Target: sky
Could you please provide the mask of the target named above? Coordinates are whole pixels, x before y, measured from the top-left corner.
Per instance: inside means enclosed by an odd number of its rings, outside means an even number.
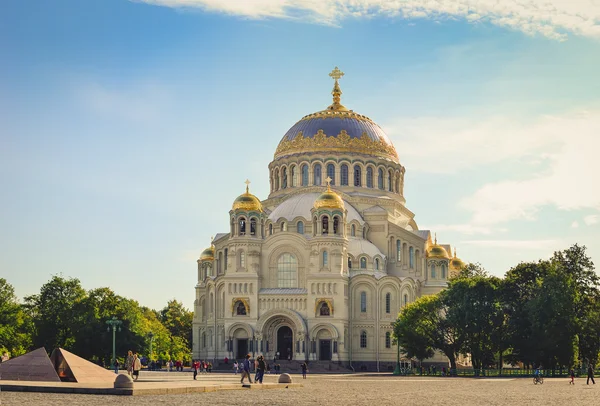
[[[251,179],[251,191],[263,200],[269,195],[268,165],[282,136],[301,116],[324,109],[331,101],[332,81],[327,75],[336,65],[347,74],[340,82],[344,105],[375,120],[391,138],[406,169],[405,197],[419,227],[437,232],[439,242],[453,244],[463,260],[478,263],[498,277],[521,261],[535,261],[577,243],[586,246],[592,259],[600,264],[600,79],[600,0],[179,0],[57,0],[52,2],[4,0],[0,6],[0,259],[0,275],[13,285],[19,298],[36,293],[54,275],[79,278],[86,289],[106,286],[151,308],[161,308],[172,298],[192,308],[197,272],[196,260],[215,234],[228,231],[228,212],[235,197],[244,192],[246,178]]]

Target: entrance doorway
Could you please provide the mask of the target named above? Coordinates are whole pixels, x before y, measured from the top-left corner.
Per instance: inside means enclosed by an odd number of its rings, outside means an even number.
[[[277,334],[277,350],[280,354],[279,359],[288,359],[293,357],[293,334],[291,328],[286,326],[283,326],[278,329]]]
[[[248,339],[239,339],[238,337],[237,342],[237,359],[245,359],[245,358],[248,353]]]
[[[320,346],[319,359],[321,360],[330,361],[331,359],[331,340],[319,340],[320,342]]]

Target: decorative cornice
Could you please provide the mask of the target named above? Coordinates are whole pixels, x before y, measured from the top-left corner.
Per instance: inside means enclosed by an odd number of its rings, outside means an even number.
[[[351,138],[344,129],[335,136],[327,136],[321,129],[312,137],[304,137],[303,133],[299,132],[292,141],[282,140],[278,146],[275,154],[275,158],[289,154],[301,152],[348,152],[361,153],[371,155],[388,157],[397,162],[399,158],[394,147],[381,141],[371,139],[364,131],[360,138]]]

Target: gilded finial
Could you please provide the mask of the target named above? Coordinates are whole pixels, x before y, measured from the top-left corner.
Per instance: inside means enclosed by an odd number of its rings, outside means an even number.
[[[435,238],[434,244],[438,245],[437,244],[437,233],[434,234]]]
[[[341,97],[342,92],[339,86],[338,80],[344,76],[344,72],[343,72],[336,66],[333,71],[328,75],[335,80],[334,87],[332,91],[333,99],[333,104],[328,107],[329,110],[336,110],[347,111],[347,109],[340,103]]]
[[[246,185],[246,194],[249,194],[249,184],[251,183],[247,178],[245,182],[244,182]]]
[[[331,190],[330,186],[332,179],[329,177],[328,176],[325,180],[327,187],[327,191],[330,192]]]

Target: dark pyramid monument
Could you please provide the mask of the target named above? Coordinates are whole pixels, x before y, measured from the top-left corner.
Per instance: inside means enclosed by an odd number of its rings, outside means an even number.
[[[52,353],[50,359],[57,373],[61,380],[66,382],[89,383],[114,383],[116,377],[115,373],[71,353],[61,348],[57,348]]]
[[[27,381],[40,381],[59,382],[61,381],[51,361],[46,352],[45,348],[41,347],[33,351],[7,361],[0,364],[0,380]]]

